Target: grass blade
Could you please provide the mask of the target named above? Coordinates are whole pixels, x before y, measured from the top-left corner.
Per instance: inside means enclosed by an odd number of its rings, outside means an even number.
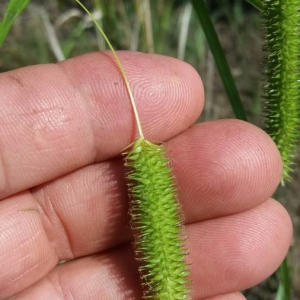
[[[292,288],[292,283],[290,275],[291,271],[289,267],[287,255],[284,260],[279,267],[276,272],[276,276],[278,277],[279,281],[279,283],[276,295],[275,300],[291,300]],[[278,200],[281,204],[282,203],[282,199],[286,197],[286,186],[279,185],[274,195],[274,198]]]
[[[277,273],[279,275],[280,283],[276,296],[276,300],[290,300],[291,298],[291,283],[289,273],[289,268],[287,260],[287,258],[285,258],[278,270]]]
[[[227,62],[224,52],[222,48],[213,24],[209,15],[208,10],[203,0],[191,0],[192,3],[197,14],[208,42],[211,51],[216,63],[220,76],[234,112],[237,118],[242,120],[246,120],[246,115],[241,101],[238,92],[232,75]]]
[[[285,300],[284,295],[284,289],[282,284],[280,284],[277,291],[276,295],[275,300]]]
[[[60,44],[54,28],[52,24],[51,23],[50,18],[47,12],[44,8],[42,8],[38,10],[45,28],[46,37],[49,43],[51,49],[57,60],[57,61],[61,61],[65,60],[65,57]]]
[[[259,10],[262,11],[263,9],[263,2],[260,0],[247,0],[248,2]]]
[[[192,5],[188,2],[185,7],[182,14],[181,20],[179,37],[178,42],[178,53],[177,58],[181,60],[184,60],[187,42],[188,34],[190,23],[192,12]]]
[[[31,0],[10,0],[10,1],[7,7],[3,18],[0,24],[0,47],[1,47],[10,29],[17,18],[22,12],[24,10]]]

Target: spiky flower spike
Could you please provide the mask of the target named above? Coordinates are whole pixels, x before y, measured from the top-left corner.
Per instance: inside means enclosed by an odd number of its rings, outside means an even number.
[[[295,156],[300,134],[299,130],[300,120],[300,0],[264,0],[264,6],[263,15],[266,27],[266,31],[265,36],[266,40],[265,45],[267,53],[266,80],[264,95],[266,99],[265,116],[266,114],[266,129],[277,145],[282,157],[284,169],[283,174],[283,181],[289,179],[292,171],[293,159]]]
[[[172,171],[168,165],[168,159],[166,158],[164,146],[158,146],[140,137],[134,144],[133,148],[127,155],[127,165],[131,168],[128,176],[130,190],[133,197],[132,204],[132,211],[133,225],[136,232],[136,242],[137,256],[142,262],[141,270],[142,278],[146,286],[145,297],[149,299],[164,300],[178,300],[189,299],[188,294],[188,273],[186,263],[184,262],[185,252],[182,245],[183,241],[182,225],[176,189],[174,186]]]
[[[164,146],[159,146],[145,140],[136,106],[126,74],[117,54],[111,44],[109,40],[93,16],[81,2],[80,0],[74,0],[81,6],[94,22],[106,41],[115,58],[127,88],[134,113],[140,138],[134,143],[132,149],[127,155],[125,164],[131,169],[128,176],[130,189],[132,196],[132,203],[131,207],[133,229],[136,234],[136,247],[137,258],[142,261],[142,265],[140,269],[143,281],[146,286],[144,293],[145,299],[162,300],[182,300],[189,299],[188,274],[188,270],[187,265],[184,261],[186,253],[184,246],[182,229],[183,229],[179,206],[174,185],[172,172],[168,164],[168,159],[166,158]]]

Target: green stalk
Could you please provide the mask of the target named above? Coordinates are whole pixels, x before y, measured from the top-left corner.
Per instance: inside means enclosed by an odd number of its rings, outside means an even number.
[[[276,300],[290,300],[291,298],[291,282],[289,274],[289,269],[287,257],[284,260],[277,271],[278,276],[280,281],[278,290],[276,296]]]
[[[258,10],[263,11],[263,2],[260,0],[247,0],[250,4],[257,8]]]
[[[290,300],[291,298],[291,292],[292,286],[290,276],[290,272],[288,264],[288,261],[287,256],[276,271],[276,274],[279,280],[279,285],[277,291],[275,300]],[[280,185],[277,189],[274,196],[280,203],[285,196],[286,187]]]
[[[23,11],[29,3],[32,0],[10,0],[10,1],[7,7],[3,18],[0,24],[0,47],[1,47],[7,36],[7,35],[13,24],[17,18]]]
[[[213,24],[209,15],[208,10],[203,0],[191,0],[192,3],[197,14],[208,42],[211,51],[214,58],[225,89],[229,99],[234,112],[237,118],[243,120],[247,120],[246,115],[241,101],[233,78],[224,53],[219,40]]]

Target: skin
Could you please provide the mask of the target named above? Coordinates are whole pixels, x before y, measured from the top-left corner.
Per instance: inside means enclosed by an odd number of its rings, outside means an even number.
[[[65,61],[57,65],[39,65],[0,74],[0,233],[0,299],[28,300],[43,299],[47,300],[141,299],[141,288],[132,246],[132,235],[129,224],[128,202],[121,151],[138,137],[135,122],[124,85],[114,61],[109,53],[93,53]],[[200,78],[192,67],[175,59],[156,55],[121,52],[120,57],[128,74],[137,103],[145,136],[152,141],[166,142],[178,186],[179,198],[185,217],[187,244],[190,253],[192,288],[192,300],[239,300],[245,298],[238,292],[262,281],[276,270],[286,254],[291,243],[292,229],[290,217],[282,206],[270,198],[280,181],[282,166],[279,154],[272,140],[260,129],[250,124],[235,120],[222,120],[193,125],[203,108],[204,94]],[[58,265],[60,260],[71,260],[67,263]]]

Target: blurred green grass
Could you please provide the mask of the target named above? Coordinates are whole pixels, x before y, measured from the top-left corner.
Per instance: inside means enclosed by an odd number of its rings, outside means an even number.
[[[0,23],[0,46],[1,46],[6,38],[7,34],[8,34],[10,29],[18,17],[23,11],[31,0],[10,0],[8,4],[7,5],[5,12]]]
[[[214,89],[224,92],[218,78],[214,63],[210,56],[204,34],[200,26],[196,15],[192,10],[189,1],[183,0],[133,0],[129,1],[109,0],[91,0],[84,2],[95,14],[116,49],[122,49],[156,53],[179,58],[193,65],[202,75],[207,92],[207,108],[202,116],[205,120],[217,118],[216,113],[211,111],[211,100],[215,93]],[[67,58],[94,51],[106,49],[105,43],[89,20],[73,0],[63,1],[57,1],[33,0],[23,14],[18,18],[2,48],[0,48],[0,72],[38,63],[52,63],[62,59]],[[225,49],[240,91],[252,99],[252,103],[247,106],[247,99],[244,100],[247,111],[250,115],[250,120],[257,123],[257,116],[260,110],[259,93],[259,75],[248,66],[253,64],[252,59],[260,61],[261,56],[258,51],[254,49],[257,55],[251,55],[247,48],[251,48],[254,40],[259,40],[259,21],[257,11],[244,1],[240,0],[230,1],[215,0],[210,2],[211,15],[221,35],[221,40]],[[218,117],[233,117],[230,107],[226,102],[225,97],[221,97],[222,106],[226,107],[224,114]],[[4,15],[5,3],[0,3],[0,15]],[[230,29],[224,36],[222,31]]]

